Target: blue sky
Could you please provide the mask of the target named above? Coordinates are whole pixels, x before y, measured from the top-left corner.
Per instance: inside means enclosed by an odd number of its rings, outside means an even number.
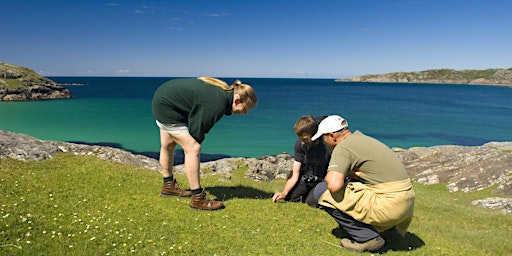
[[[212,0],[208,1],[190,0],[149,1],[117,0],[75,0],[71,1],[51,0],[4,0],[0,9],[0,61],[30,68],[45,76],[178,76],[334,78],[401,71],[416,71],[441,68],[464,69],[512,68],[512,0],[340,0],[335,1],[267,0]]]

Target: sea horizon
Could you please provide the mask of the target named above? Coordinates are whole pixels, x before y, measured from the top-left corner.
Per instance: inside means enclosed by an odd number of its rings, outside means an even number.
[[[493,141],[512,141],[512,129],[512,88],[504,86],[436,84],[337,82],[333,79],[291,78],[246,78],[222,77],[230,85],[236,78],[254,87],[259,99],[258,105],[246,115],[224,116],[206,136],[202,145],[203,161],[223,157],[258,157],[283,153],[293,154],[293,145],[296,139],[293,129],[294,122],[303,115],[310,114],[314,116],[338,114],[348,120],[350,131],[358,130],[381,141],[391,148],[425,147],[443,145],[477,146]],[[154,91],[162,82],[179,77],[85,77],[54,76],[47,77],[69,89],[74,97],[70,99],[26,102],[0,102],[0,115],[4,121],[0,123],[0,129],[29,135],[39,139],[111,146],[124,149],[134,153],[157,157],[159,149],[158,129],[151,114],[150,102]],[[82,84],[85,86],[68,86],[72,84]]]

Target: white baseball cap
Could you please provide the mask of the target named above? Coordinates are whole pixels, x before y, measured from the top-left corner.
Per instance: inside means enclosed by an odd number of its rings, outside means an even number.
[[[339,131],[343,129],[348,127],[348,123],[345,119],[340,116],[336,115],[331,115],[322,120],[319,125],[317,133],[310,140],[314,141],[321,137],[323,134],[327,134],[333,132]]]

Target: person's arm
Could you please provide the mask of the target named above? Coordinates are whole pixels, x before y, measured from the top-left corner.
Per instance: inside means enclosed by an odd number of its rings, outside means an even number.
[[[287,181],[282,192],[276,192],[273,197],[271,201],[275,202],[279,200],[284,199],[297,183],[300,177],[300,169],[302,164],[300,162],[294,161],[293,162],[292,171],[292,175]]]
[[[344,184],[344,178],[345,178],[344,174],[341,173],[336,171],[328,171],[325,177],[325,181],[327,185],[328,190],[332,193],[339,191],[343,188]]]
[[[214,125],[222,116],[222,114],[215,114],[209,107],[198,105],[193,107],[189,114],[188,119],[188,127],[190,135],[199,143],[201,144],[205,138],[205,134],[209,132]]]

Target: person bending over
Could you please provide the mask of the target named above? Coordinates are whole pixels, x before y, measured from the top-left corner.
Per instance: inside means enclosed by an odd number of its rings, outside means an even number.
[[[332,216],[342,229],[350,235],[352,239],[344,238],[340,242],[344,248],[355,251],[374,251],[379,249],[386,243],[380,234],[385,231],[397,231],[404,236],[413,216],[415,194],[410,180],[403,166],[395,154],[383,143],[358,131],[353,133],[349,131],[347,121],[340,116],[334,115],[326,118],[320,123],[317,133],[313,136],[313,140],[321,138],[333,151],[324,182],[318,184],[314,191],[315,198],[322,209]]]
[[[205,139],[205,135],[224,115],[239,114],[247,114],[257,103],[257,98],[254,90],[250,85],[242,84],[238,79],[229,87],[224,81],[214,78],[200,77],[194,78],[175,79],[165,82],[155,91],[152,101],[152,112],[160,129],[160,140],[161,144],[159,162],[162,168],[163,184],[160,196],[177,196],[186,197],[191,196],[190,207],[195,209],[210,210],[216,210],[224,207],[223,202],[208,199],[201,185],[199,172],[201,148],[201,143]],[[183,149],[185,173],[189,183],[190,191],[180,189],[173,176],[174,152],[177,144]]]
[[[313,207],[318,206],[313,196],[313,189],[317,184],[323,180],[327,170],[327,166],[331,155],[330,149],[324,144],[320,140],[312,141],[311,137],[317,132],[318,124],[325,116],[315,118],[309,114],[298,119],[294,126],[294,131],[298,138],[295,143],[294,148],[294,159],[291,173],[286,183],[282,192],[275,193],[272,198],[273,202],[284,199],[286,201],[306,203]]]

